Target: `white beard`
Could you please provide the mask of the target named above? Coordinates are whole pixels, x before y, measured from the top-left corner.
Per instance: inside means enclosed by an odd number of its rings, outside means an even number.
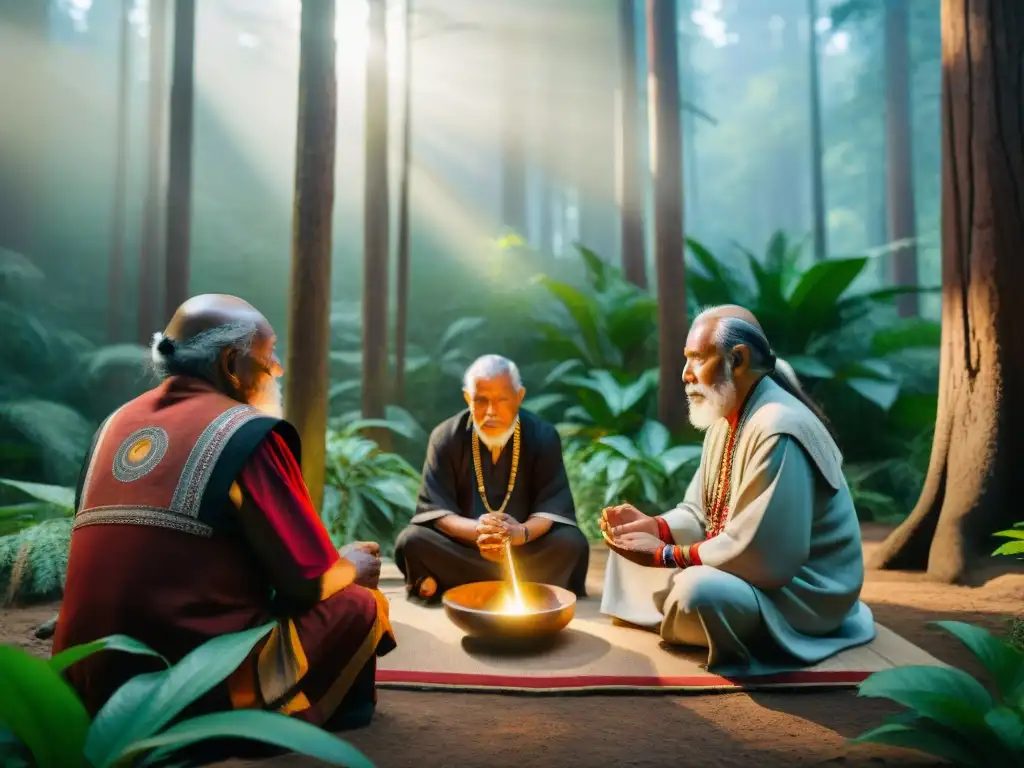
[[[731,368],[727,367],[721,381],[710,387],[695,384],[686,386],[686,393],[689,400],[689,420],[694,427],[703,431],[711,427],[718,420],[726,417],[736,409],[737,394],[735,384],[732,378]],[[704,396],[700,402],[694,402],[692,398],[694,394]]]
[[[501,434],[493,437],[486,434],[481,430],[474,419],[473,422],[473,428],[482,443],[490,450],[502,450],[514,434],[516,426],[518,423],[518,418],[507,430]]]
[[[283,411],[282,392],[279,378],[267,377],[266,381],[260,389],[250,399],[249,404],[268,416],[279,419],[283,418]]]

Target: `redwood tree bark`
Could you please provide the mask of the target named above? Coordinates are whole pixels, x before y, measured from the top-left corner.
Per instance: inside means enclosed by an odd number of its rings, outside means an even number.
[[[323,501],[329,376],[328,358],[330,335],[330,298],[337,98],[337,85],[335,69],[335,0],[302,3],[301,13],[299,91],[294,207],[293,212],[291,280],[289,303],[285,409],[288,420],[298,429],[302,442],[302,472],[315,507],[320,510]]]
[[[107,339],[111,344],[123,341],[122,313],[124,306],[123,286],[124,270],[125,204],[127,181],[128,134],[130,117],[129,106],[129,85],[132,73],[130,62],[132,34],[127,0],[122,0],[118,7],[119,30],[119,46],[117,110],[115,145],[114,188],[112,206],[110,256],[108,266],[107,319]]]
[[[685,426],[687,407],[682,391],[681,378],[688,325],[684,261],[681,110],[681,100],[678,61],[678,27],[675,0],[648,0],[647,24],[652,122],[652,151],[654,174],[654,240],[658,303],[659,359],[658,414],[661,422],[675,433]]]
[[[167,211],[164,319],[169,321],[170,315],[189,297],[189,277],[192,187],[195,36],[196,0],[174,0],[174,15],[173,74],[171,90],[167,198]]]
[[[939,404],[930,467],[921,497],[908,519],[887,539],[870,565],[886,569],[926,570],[930,577],[947,583],[961,581],[978,558],[987,556],[997,545],[991,534],[1023,518],[1019,503],[1024,496],[1024,475],[1019,466],[1024,452],[1024,306],[1018,296],[1024,281],[1024,116],[1021,106],[1024,52],[1024,7],[1016,0],[942,0],[943,125],[942,220],[943,311]]]
[[[387,399],[388,377],[388,337],[387,332],[389,284],[388,74],[387,70],[386,5],[384,0],[371,0],[369,20],[370,46],[367,58],[366,81],[364,198],[364,248],[362,360],[362,415],[367,418],[380,418],[384,416]]]
[[[149,8],[149,62],[146,190],[143,220],[143,241],[140,255],[137,324],[137,336],[139,343],[149,346],[154,332],[160,329],[160,322],[165,319],[158,272],[163,262],[164,244],[163,235],[164,225],[165,153],[167,101],[167,0],[151,0]]]
[[[639,157],[639,107],[637,89],[637,62],[635,8],[635,0],[619,0],[620,76],[619,135],[620,147],[619,179],[621,256],[624,278],[642,288],[647,288],[646,262],[643,223],[643,199]]]
[[[410,280],[410,192],[412,115],[413,1],[406,0],[404,23],[405,59],[403,84],[402,153],[399,195],[397,261],[396,268],[397,274],[395,348],[394,401],[400,405],[404,404],[408,323],[409,284]]]
[[[909,15],[908,0],[888,0],[885,11],[886,124],[887,142],[887,193],[889,230],[888,235],[890,242],[911,241],[893,254],[892,267],[892,282],[896,285],[916,286],[918,282],[916,235],[910,95]],[[909,293],[897,297],[897,308],[901,317],[916,316],[919,311],[917,294]]]

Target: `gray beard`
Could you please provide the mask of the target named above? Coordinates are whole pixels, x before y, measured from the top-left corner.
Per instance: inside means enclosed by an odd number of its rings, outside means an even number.
[[[270,377],[261,388],[250,400],[249,404],[266,415],[279,419],[283,418],[283,412],[282,393],[279,379]]]
[[[518,417],[515,422],[503,433],[496,437],[492,437],[485,434],[480,430],[474,420],[473,425],[474,431],[482,443],[490,450],[502,450],[514,434],[516,426],[518,423]]]

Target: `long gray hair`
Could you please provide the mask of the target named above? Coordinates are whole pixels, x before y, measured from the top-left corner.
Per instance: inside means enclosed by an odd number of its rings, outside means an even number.
[[[151,346],[152,366],[155,374],[161,379],[177,375],[199,378],[216,384],[218,359],[225,349],[233,349],[245,355],[249,352],[258,329],[254,323],[232,323],[213,327],[182,341],[173,340],[160,333],[155,334]]]
[[[728,354],[738,345],[744,345],[750,350],[750,363],[753,373],[765,373],[779,386],[806,406],[823,424],[833,439],[837,441],[837,436],[829,420],[821,408],[804,390],[792,366],[784,360],[777,358],[772,351],[766,335],[760,328],[740,318],[732,317],[723,317],[718,320],[715,333],[715,342],[724,354]]]

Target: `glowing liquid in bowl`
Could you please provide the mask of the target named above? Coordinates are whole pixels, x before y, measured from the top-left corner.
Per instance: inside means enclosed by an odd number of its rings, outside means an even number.
[[[506,597],[505,603],[503,607],[503,612],[511,614],[524,614],[528,612],[528,609],[522,595],[516,572],[511,549],[511,544],[510,542],[505,545],[505,557],[509,581],[511,585],[511,591]]]

